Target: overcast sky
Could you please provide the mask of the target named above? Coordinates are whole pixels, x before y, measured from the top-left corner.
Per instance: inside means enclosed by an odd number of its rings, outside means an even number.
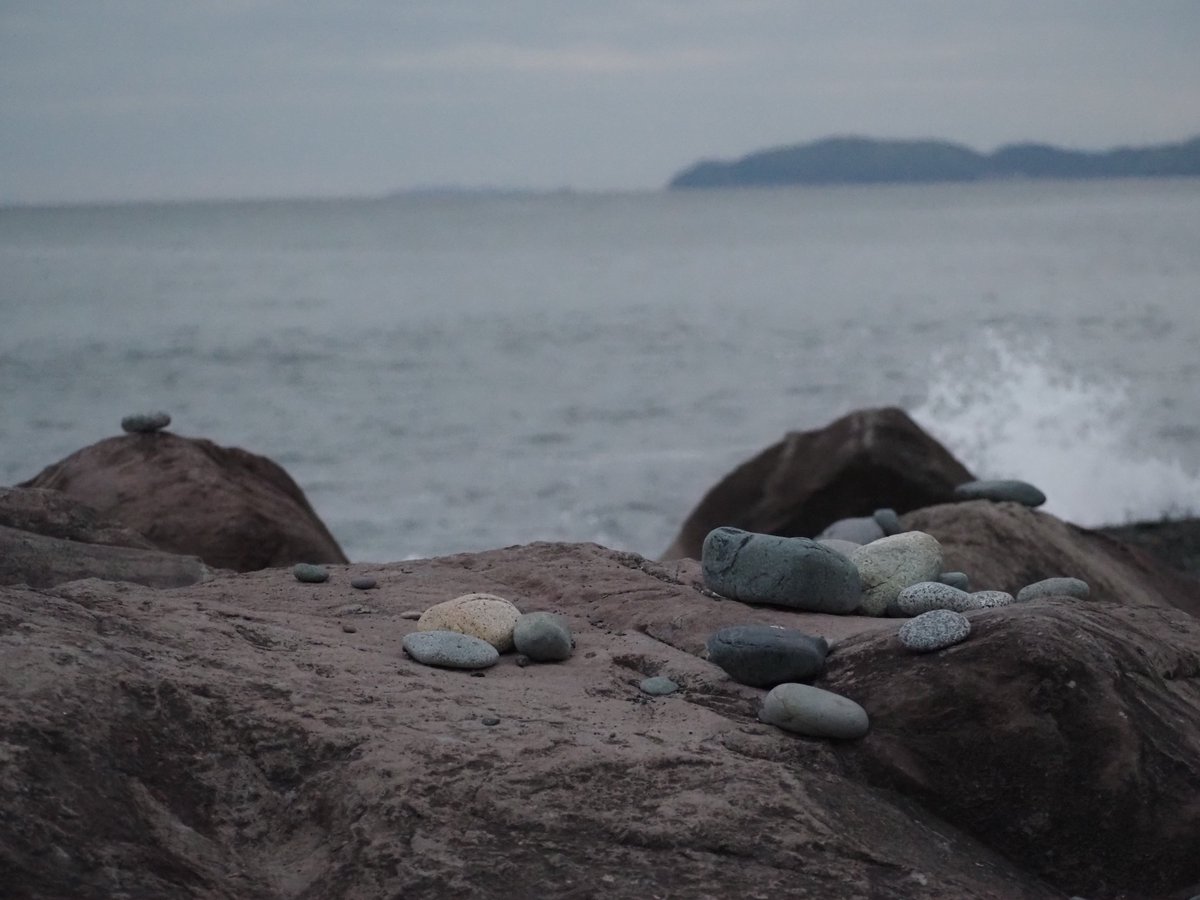
[[[949,138],[985,151],[1012,140],[1033,139],[1088,149],[1176,140],[1200,133],[1200,0],[677,0],[109,0],[0,0],[0,202],[58,202],[76,200],[363,194],[434,185],[596,189],[654,189],[697,158],[724,158],[835,134]]]

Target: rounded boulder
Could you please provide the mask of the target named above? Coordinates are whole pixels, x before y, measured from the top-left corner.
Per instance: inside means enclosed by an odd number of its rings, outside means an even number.
[[[851,554],[850,560],[857,568],[862,583],[861,614],[873,616],[883,616],[890,604],[894,604],[903,588],[922,582],[934,581],[942,568],[942,551],[937,539],[923,532],[911,531],[882,538],[859,548]]]
[[[430,606],[420,617],[417,624],[418,631],[450,631],[473,636],[489,643],[501,654],[514,648],[513,633],[521,614],[517,607],[504,598],[489,593],[471,593]]]
[[[707,642],[708,660],[721,668],[734,680],[750,686],[769,688],[782,683],[804,681],[819,675],[824,668],[828,645],[824,638],[814,637],[794,629],[767,625],[744,625],[724,628],[713,634]]]
[[[869,729],[869,720],[866,712],[858,703],[838,694],[805,684],[785,683],[774,687],[765,697],[759,713],[760,720],[788,731],[810,737],[850,740],[863,737]]]
[[[565,660],[570,657],[573,647],[571,632],[565,621],[560,617],[552,613],[539,611],[521,615],[515,623],[513,634],[513,641],[516,650],[536,662],[553,662]]]

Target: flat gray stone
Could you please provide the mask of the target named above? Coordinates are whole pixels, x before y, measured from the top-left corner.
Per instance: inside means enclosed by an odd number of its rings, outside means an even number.
[[[764,699],[759,715],[761,721],[794,733],[812,737],[851,740],[863,737],[869,729],[869,720],[866,712],[861,706],[850,699],[826,690],[803,684],[785,683],[774,687]]]
[[[929,581],[911,585],[901,590],[896,601],[896,605],[901,615],[912,617],[937,609],[947,609],[959,612],[970,607],[970,596],[967,592],[941,582]]]
[[[1011,605],[1015,601],[1011,594],[1001,591],[978,591],[968,594],[967,605],[964,610],[973,610],[1003,607]]]
[[[1038,507],[1046,502],[1046,496],[1042,491],[1027,482],[1009,479],[1011,480],[977,480],[958,485],[954,490],[955,495],[961,500],[971,500],[980,499],[1001,502],[1015,502],[1031,507]]]
[[[294,566],[292,570],[293,575],[296,580],[305,583],[323,583],[329,580],[329,572],[324,566],[304,563],[299,563]]]
[[[530,659],[539,662],[553,662],[565,660],[570,657],[573,647],[570,629],[562,618],[552,613],[539,611],[522,614],[515,623],[513,637],[516,650]]]
[[[499,652],[488,642],[476,637],[455,632],[433,630],[410,633],[403,638],[402,645],[405,652],[416,661],[424,665],[460,669],[482,669],[493,665],[499,660]]]
[[[835,539],[848,541],[860,544],[865,544],[885,536],[885,531],[873,517],[853,517],[836,521],[823,530],[817,537],[821,539]]]
[[[655,696],[661,696],[673,693],[679,689],[679,685],[669,678],[662,676],[656,676],[644,679],[639,684],[639,689],[644,693]]]
[[[804,681],[817,676],[824,668],[828,645],[824,638],[814,637],[797,630],[776,626],[754,624],[723,628],[711,636],[707,642],[708,660],[720,667],[734,680],[746,685],[769,688],[782,683]]]
[[[903,624],[898,631],[898,639],[909,650],[920,653],[935,651],[962,642],[970,635],[970,624],[966,617],[957,612],[944,609],[939,609],[924,613]]]
[[[858,548],[851,555],[850,560],[857,567],[862,584],[861,615],[882,616],[897,599],[900,591],[911,585],[934,580],[942,568],[942,548],[935,538],[923,532],[912,531],[882,538]]]
[[[170,415],[164,412],[154,412],[154,413],[132,414],[121,419],[121,429],[128,433],[153,433],[167,427],[171,421]]]
[[[883,531],[885,536],[901,533],[903,529],[898,516],[895,510],[890,508],[883,508],[875,510],[873,514],[873,518]]]
[[[778,536],[753,533],[730,527],[721,527],[710,532],[703,543],[701,563],[705,586],[720,595],[745,602],[767,604],[821,613],[848,614],[858,606],[861,598],[861,582],[855,565],[843,555],[807,538]]]
[[[1064,576],[1047,578],[1023,587],[1016,596],[1017,602],[1022,602],[1043,597],[1061,595],[1069,596],[1079,599],[1086,599],[1090,593],[1090,587],[1086,582],[1078,578]]]
[[[360,590],[368,590],[373,589],[377,586],[377,582],[375,578],[370,576],[357,576],[352,578],[350,583],[352,588]]]
[[[950,585],[964,591],[969,591],[970,587],[969,578],[966,573],[954,571],[943,572],[938,575],[937,580],[945,584]]]

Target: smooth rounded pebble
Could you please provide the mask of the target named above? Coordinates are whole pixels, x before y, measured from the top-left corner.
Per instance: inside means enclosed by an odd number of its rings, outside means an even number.
[[[865,544],[885,536],[885,531],[873,517],[852,517],[836,521],[823,530],[817,537],[821,538],[843,540],[861,544]]]
[[[156,432],[168,426],[171,421],[170,414],[160,412],[137,414],[127,416],[121,419],[121,429],[128,433],[151,433]]]
[[[934,580],[942,567],[942,551],[937,539],[923,532],[912,531],[881,538],[859,548],[851,554],[850,560],[857,568],[862,584],[860,615],[882,616],[904,588],[917,583]]]
[[[405,652],[416,661],[426,665],[459,669],[479,669],[492,666],[499,660],[499,653],[493,645],[479,638],[453,631],[431,630],[410,633],[403,638],[402,645]]]
[[[943,572],[938,575],[937,580],[943,583],[957,588],[963,591],[970,591],[969,578],[966,573],[954,571]]]
[[[1046,502],[1046,496],[1041,490],[1026,481],[1011,480],[977,480],[958,485],[954,490],[955,495],[961,500],[971,500],[980,499],[1001,502],[1015,502],[1031,507],[1038,507]]]
[[[644,693],[655,696],[661,696],[673,693],[679,689],[678,684],[669,678],[662,676],[656,676],[644,679],[639,684],[639,689]]]
[[[704,541],[701,562],[705,586],[719,595],[745,602],[766,604],[832,614],[848,614],[856,608],[861,598],[861,584],[857,568],[843,555],[807,538],[778,536],[753,533],[730,527],[720,527],[710,532]]]
[[[785,683],[774,687],[765,697],[758,716],[761,721],[798,734],[813,737],[849,740],[863,737],[869,729],[869,721],[866,711],[858,704],[850,699],[826,690],[803,684]]]
[[[323,566],[303,563],[299,563],[294,566],[292,570],[293,575],[296,580],[305,583],[325,583],[329,578],[329,572]]]
[[[1014,602],[1013,596],[1005,591],[978,591],[968,594],[968,604],[964,609],[969,610],[995,608],[1009,606]]]
[[[873,518],[883,531],[884,535],[888,536],[901,533],[903,529],[898,516],[895,510],[890,508],[882,508],[876,510],[873,514]]]
[[[970,632],[970,624],[966,617],[954,611],[942,609],[927,612],[916,617],[903,624],[898,631],[898,639],[908,649],[915,652],[931,652],[959,643],[967,638]]]
[[[350,583],[352,588],[360,590],[368,590],[373,589],[377,586],[377,582],[375,578],[370,576],[357,576],[352,579]]]
[[[572,654],[572,639],[570,629],[562,618],[550,612],[531,612],[520,616],[514,625],[513,639],[516,650],[530,659],[539,662],[553,662],[565,660]]]
[[[1062,595],[1073,597],[1079,599],[1086,599],[1090,593],[1090,587],[1086,582],[1078,578],[1064,576],[1049,578],[1027,585],[1018,592],[1016,600],[1021,602],[1049,596]]]
[[[900,591],[895,603],[901,615],[912,617],[937,609],[947,609],[960,612],[969,607],[970,594],[950,585],[934,581],[928,581],[909,586]]]
[[[720,667],[737,682],[751,686],[769,688],[782,683],[803,681],[815,677],[824,669],[828,646],[824,638],[811,636],[795,629],[766,625],[755,624],[723,628],[709,638],[706,645],[709,661]]]
[[[501,720],[497,717],[491,716],[481,718],[482,724],[486,726],[495,726],[499,724]]]
[[[513,649],[513,632],[521,613],[510,601],[495,595],[484,593],[471,593],[430,606],[419,618],[417,626],[419,631],[434,631],[441,630],[459,632],[485,640],[501,653]]]

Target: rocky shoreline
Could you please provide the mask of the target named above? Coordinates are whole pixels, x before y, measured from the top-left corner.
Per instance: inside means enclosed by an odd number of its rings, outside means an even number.
[[[49,468],[26,486],[0,490],[0,822],[0,879],[12,897],[326,897],[721,896],[1186,898],[1200,891],[1200,619],[1200,580],[1115,534],[1078,528],[1036,509],[1037,496],[1012,483],[956,490],[976,479],[896,410],[858,412],[820,432],[798,433],[735,473],[700,503],[672,549],[679,550],[715,514],[696,551],[658,561],[593,545],[540,543],[404,563],[348,564],[334,542],[297,551],[295,534],[329,535],[283,470],[259,457],[161,431],[158,417]],[[277,496],[274,519],[262,515],[259,496]]]

